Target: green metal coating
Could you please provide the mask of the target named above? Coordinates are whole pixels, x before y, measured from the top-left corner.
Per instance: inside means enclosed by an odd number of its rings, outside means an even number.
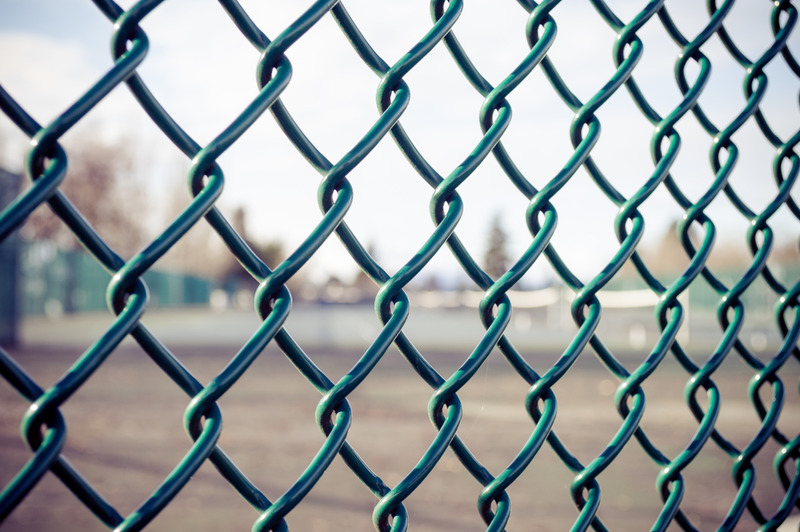
[[[488,531],[506,530],[513,502],[508,491],[547,443],[574,477],[569,488],[577,514],[571,530],[607,530],[600,518],[602,484],[598,479],[626,448],[638,445],[660,469],[656,488],[663,504],[651,530],[698,529],[681,508],[686,489],[683,473],[702,450],[714,445],[731,459],[736,494],[718,530],[734,530],[746,511],[765,530],[775,530],[800,503],[800,433],[786,434],[777,427],[789,391],[779,374],[783,367],[800,359],[800,281],[787,286],[768,264],[776,239],[770,222],[782,206],[800,221],[800,207],[792,195],[800,172],[800,130],[784,140],[772,127],[760,107],[767,90],[766,66],[780,59],[799,78],[800,67],[787,42],[797,23],[797,9],[788,1],[774,2],[770,23],[775,42],[758,57],[751,60],[737,46],[724,25],[734,1],[708,2],[709,23],[693,37],[681,33],[661,0],[650,1],[626,23],[601,0],[590,1],[597,13],[617,35],[612,51],[615,72],[584,102],[566,84],[548,53],[557,39],[558,1],[518,0],[529,16],[525,30],[529,51],[512,71],[494,87],[477,68],[457,38],[464,3],[460,0],[431,0],[431,29],[392,65],[374,50],[340,0],[316,1],[272,40],[263,32],[236,0],[218,1],[242,36],[261,54],[256,68],[257,94],[235,119],[204,146],[199,145],[160,104],[137,72],[151,46],[141,24],[164,0],[141,0],[126,11],[110,0],[93,1],[113,26],[111,49],[113,66],[49,124],[42,126],[1,86],[0,109],[31,142],[24,168],[32,186],[0,212],[0,242],[20,228],[35,209],[46,202],[98,263],[112,275],[105,294],[115,321],[58,381],[44,389],[7,353],[0,348],[0,375],[31,404],[20,425],[32,456],[0,493],[0,523],[51,470],[106,527],[120,531],[142,530],[163,510],[207,460],[255,510],[253,530],[288,530],[286,517],[299,506],[338,455],[374,496],[373,524],[378,531],[406,531],[410,517],[404,504],[450,450],[480,485],[476,508]],[[106,501],[62,455],[68,425],[60,409],[86,383],[126,337],[131,337],[189,398],[183,421],[192,446],[152,494],[126,517]],[[192,161],[186,178],[193,200],[156,238],[127,260],[106,244],[61,191],[69,157],[59,140],[121,84],[171,143]],[[220,372],[204,386],[142,322],[149,296],[142,278],[195,224],[208,223],[258,284],[253,303],[261,325]],[[272,502],[218,446],[223,417],[217,404],[272,342],[322,395],[314,416],[324,442],[294,483]],[[259,120],[269,120],[267,110],[296,149],[322,177],[316,195],[322,218],[285,260],[271,270],[216,208],[226,179],[217,160]],[[296,122],[280,97],[291,84],[292,67],[286,52],[329,13],[362,62],[376,75],[376,120],[338,161],[328,160]],[[324,373],[284,327],[293,307],[287,284],[335,233],[359,268],[380,287],[373,306],[383,328],[351,368],[338,382]],[[427,412],[436,433],[415,466],[391,487],[374,472],[347,440],[354,417],[347,398],[365,380],[393,345],[432,391]],[[410,260],[391,275],[372,257],[346,221],[355,193],[347,176],[381,143],[390,138],[431,191],[429,209],[434,228]],[[412,98],[406,76],[437,47],[445,48],[469,84],[483,99],[478,118],[482,137],[451,172],[441,175],[419,150],[400,122]],[[478,309],[485,333],[457,370],[447,377],[432,366],[403,330],[413,309],[405,289],[446,246],[483,296]],[[503,470],[492,474],[458,436],[464,410],[458,395],[496,348],[529,387],[524,403],[533,425],[524,445]],[[528,203],[525,213],[531,242],[504,275],[492,280],[456,233],[465,208],[458,190],[490,156]],[[540,72],[573,115],[568,135],[574,152],[539,189],[514,162],[502,139],[513,120],[509,96],[534,72]],[[535,265],[546,261],[575,296],[570,309],[577,330],[553,365],[538,372],[505,334],[513,311],[508,294]],[[613,401],[622,422],[600,453],[584,464],[553,431],[558,411],[557,384],[589,347],[618,382]],[[581,170],[619,211],[613,223],[619,247],[596,276],[584,281],[569,267],[552,242],[559,216],[552,201]],[[661,335],[638,366],[627,368],[597,334],[603,311],[598,295],[628,263],[658,299],[654,314]],[[598,111],[623,88],[652,128],[649,148],[654,170],[628,197],[613,185],[591,154],[602,136]],[[671,354],[688,375],[683,397],[698,425],[692,439],[675,456],[668,456],[653,443],[641,424],[647,406],[643,384]],[[640,208],[657,192],[665,189],[684,214],[676,229],[689,264],[678,278],[667,282],[653,273],[638,249],[646,227]],[[680,47],[673,73],[683,100],[662,117],[635,80],[645,46],[637,34],[646,24],[659,27]],[[754,123],[775,151],[771,173],[779,191],[763,210],[753,210],[729,181],[740,154],[734,136],[747,123]],[[725,437],[716,425],[724,398],[713,378],[724,361],[737,356],[754,371],[746,391],[760,422],[760,429],[742,449]],[[728,124],[715,124],[699,103],[713,68],[702,48],[714,37],[746,72],[741,89],[745,104]],[[749,268],[734,282],[726,285],[707,265],[718,233],[708,207],[725,198],[748,223]],[[717,319],[722,334],[712,353],[699,365],[677,338],[688,313],[681,299],[695,282],[706,282],[718,296]],[[778,298],[773,317],[782,340],[779,349],[765,363],[739,339],[747,311],[742,294],[760,278]],[[683,120],[695,120],[712,140],[708,156],[715,179],[693,202],[670,173],[683,143],[676,125]],[[786,494],[772,515],[765,514],[753,495],[756,483],[755,459],[771,439],[780,449],[772,463]]]

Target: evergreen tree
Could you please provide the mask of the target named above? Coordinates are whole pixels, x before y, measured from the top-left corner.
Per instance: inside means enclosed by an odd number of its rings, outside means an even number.
[[[484,268],[486,272],[492,279],[496,280],[506,272],[509,267],[509,261],[506,248],[507,244],[507,235],[502,226],[502,217],[497,213],[493,218],[489,230],[488,243],[484,259]]]

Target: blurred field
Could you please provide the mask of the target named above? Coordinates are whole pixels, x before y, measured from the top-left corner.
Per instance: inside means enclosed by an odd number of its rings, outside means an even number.
[[[135,346],[127,345],[119,349],[63,408],[69,432],[64,456],[121,512],[132,512],[188,450],[190,442],[180,421],[189,399]],[[225,420],[220,445],[272,501],[276,499],[301,473],[324,440],[313,419],[320,395],[275,347],[270,347],[220,402]],[[425,412],[431,392],[396,351],[389,351],[370,377],[349,397],[355,419],[348,439],[363,458],[390,486],[396,484],[417,462],[436,433]],[[496,351],[460,395],[466,411],[458,433],[490,471],[497,473],[510,462],[533,428],[522,404],[527,387]],[[620,423],[612,402],[616,382],[588,352],[558,385],[559,412],[555,431],[584,464],[600,453]],[[249,530],[259,515],[230,488],[211,465],[207,463],[147,530]],[[422,486],[406,501],[412,531],[486,530],[475,508],[480,486],[449,452]],[[599,480],[604,498],[599,514],[612,531],[648,530],[662,505],[654,484],[658,469],[633,440]],[[568,530],[577,513],[567,489],[572,475],[547,446],[510,491],[513,511],[509,530]],[[374,530],[370,517],[376,499],[338,458],[304,502],[287,517],[291,529],[301,531]],[[690,439],[697,426],[681,397],[687,375],[669,358],[644,388],[649,404],[642,426],[667,456],[674,457]],[[0,527],[3,531],[106,530],[50,473]],[[710,442],[686,471],[687,491],[682,507],[701,530],[715,530],[736,493],[730,474],[731,460]],[[714,378],[724,397],[718,428],[741,449],[758,429],[758,418],[744,392],[751,372],[731,358]],[[28,404],[3,380],[0,385],[0,483],[5,485],[30,455],[19,435],[19,422]],[[72,363],[81,349],[40,347],[10,353],[43,387],[52,384]],[[207,382],[233,355],[236,349],[176,347],[173,351],[200,381]],[[777,446],[770,442],[761,452],[756,498],[767,513],[775,510],[783,492],[770,467]],[[334,380],[340,378],[357,360],[358,351],[311,352],[320,367]],[[796,393],[789,392],[779,426],[790,435],[800,427],[800,404]],[[453,373],[467,353],[425,353],[443,376]],[[782,377],[790,391],[799,379],[798,364],[789,364]],[[753,530],[756,526],[746,513],[738,530]],[[551,363],[555,355],[532,353],[543,365]],[[624,360],[631,369],[636,360]]]

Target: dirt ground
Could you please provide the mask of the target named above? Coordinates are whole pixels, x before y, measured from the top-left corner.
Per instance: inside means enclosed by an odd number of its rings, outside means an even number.
[[[181,421],[189,399],[138,347],[127,345],[119,349],[62,408],[69,434],[63,455],[123,515],[135,510],[191,447]],[[320,395],[275,347],[270,347],[220,401],[225,424],[219,445],[271,501],[280,496],[304,470],[325,439],[313,420]],[[389,486],[395,486],[418,462],[437,433],[426,414],[431,391],[395,350],[388,352],[370,376],[349,397],[354,419],[347,439],[360,455]],[[465,409],[458,433],[489,471],[498,475],[523,445],[534,427],[523,406],[528,387],[496,351],[459,395]],[[621,424],[613,402],[617,380],[587,352],[555,387],[559,409],[554,431],[584,465],[599,455]],[[423,483],[405,502],[413,532],[486,530],[475,505],[482,487],[464,468],[450,450]],[[650,529],[662,506],[655,482],[659,468],[633,439],[598,480],[603,493],[599,515],[609,530],[637,532]],[[574,475],[546,444],[526,471],[509,489],[512,511],[509,531],[568,530],[578,514],[568,489]],[[147,529],[157,531],[250,530],[259,514],[232,489],[208,462]],[[307,497],[287,518],[290,529],[301,531],[371,531],[375,498],[338,457]],[[669,357],[644,386],[648,406],[641,425],[665,456],[673,458],[688,444],[698,426],[682,396],[689,376]],[[737,492],[731,476],[732,459],[710,441],[685,471],[686,491],[681,507],[700,531],[717,529]],[[0,526],[1,531],[107,530],[50,472]],[[754,371],[732,358],[713,376],[724,397],[717,428],[741,450],[758,430],[759,419],[745,391]],[[20,421],[29,404],[7,383],[0,379],[0,486],[5,486],[31,455],[19,434]],[[79,349],[49,347],[9,352],[42,387],[50,387],[81,353]],[[775,511],[784,492],[771,467],[778,446],[771,440],[758,454],[755,499],[767,515]],[[201,382],[207,383],[235,353],[235,349],[176,347],[173,352]],[[799,363],[791,359],[780,375],[788,392],[778,427],[791,437],[800,432]],[[358,359],[358,352],[310,352],[332,381],[341,378]],[[424,353],[442,375],[454,373],[468,353]],[[531,353],[532,364],[545,370],[555,355]],[[754,530],[757,526],[746,511],[736,530]],[[639,362],[632,358],[623,361],[630,370]]]

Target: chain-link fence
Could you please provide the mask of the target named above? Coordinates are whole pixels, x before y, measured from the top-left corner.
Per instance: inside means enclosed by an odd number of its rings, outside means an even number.
[[[0,350],[3,391],[0,528],[115,529],[234,529],[244,522],[254,530],[537,530],[542,529],[775,530],[800,508],[800,404],[797,391],[800,326],[797,181],[800,132],[797,11],[791,2],[708,2],[704,9],[677,2],[470,2],[435,0],[429,6],[360,2],[271,3],[142,1],[123,7],[109,0],[95,0],[70,13],[69,3],[49,5],[60,33],[80,34],[90,15],[112,49],[87,75],[57,53],[25,56],[29,44],[4,23],[0,97],[7,132],[29,139],[23,158],[6,135],[6,150],[30,180],[0,211],[0,239],[7,248],[49,206],[61,230],[112,277],[104,288],[109,312],[96,336],[49,349],[29,347],[60,329],[48,319],[28,322],[24,345]],[[172,341],[177,324],[148,309],[147,274],[203,227],[228,249],[194,255],[194,266],[222,254],[237,261],[256,314],[196,309],[180,318],[188,339]],[[107,229],[69,188],[80,128],[93,138],[136,130],[181,155],[185,168],[163,163],[145,146],[139,186],[151,192],[143,206],[124,195],[94,201],[130,216]],[[269,257],[250,241],[229,206],[240,201],[253,213],[246,231],[284,240],[285,257]],[[189,182],[177,213],[166,224],[147,219],[178,181]],[[130,253],[112,243],[137,220],[148,221],[143,245]],[[4,17],[27,30],[48,14],[12,2]],[[328,298],[303,295],[342,265],[357,272],[356,280],[325,284]],[[361,305],[340,296],[354,290],[375,305],[369,325],[345,318]],[[8,73],[19,56],[37,81],[26,86]],[[16,321],[14,297],[3,292],[7,321]],[[231,73],[244,57],[250,84]],[[492,242],[483,246],[493,212],[499,213]],[[246,333],[238,340],[225,336],[243,323]],[[24,446],[8,435],[20,422]],[[185,65],[165,52],[182,47]],[[59,76],[62,67],[74,70],[78,81]],[[184,409],[181,435],[170,432]],[[113,114],[121,100],[134,114]],[[332,336],[350,338],[346,346],[330,344]],[[202,346],[224,335],[225,347]]]

